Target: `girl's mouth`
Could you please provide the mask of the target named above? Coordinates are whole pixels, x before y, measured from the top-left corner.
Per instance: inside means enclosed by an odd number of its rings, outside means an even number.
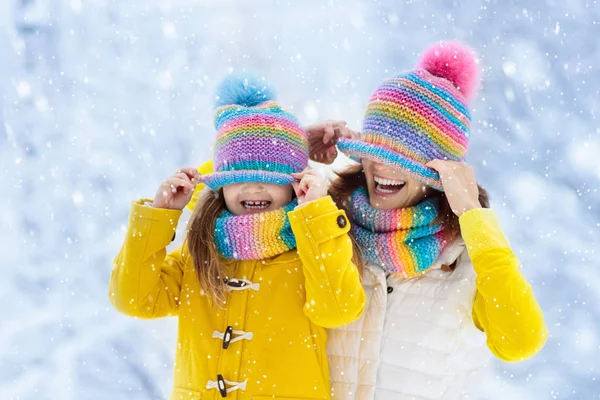
[[[395,180],[374,176],[375,185],[374,189],[375,193],[381,196],[387,196],[392,195],[397,193],[405,186],[406,182],[401,180]]]
[[[241,204],[244,208],[245,209],[249,211],[261,211],[266,209],[271,205],[271,201],[261,200],[254,200],[252,201],[248,200],[244,200],[246,201],[241,201]]]

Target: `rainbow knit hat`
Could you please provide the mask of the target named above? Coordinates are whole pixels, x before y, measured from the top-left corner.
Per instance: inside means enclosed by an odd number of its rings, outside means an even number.
[[[251,74],[235,74],[225,79],[217,89],[215,124],[217,132],[214,154],[214,174],[200,176],[200,180],[215,191],[225,185],[244,182],[260,182],[284,185],[296,181],[289,174],[301,172],[308,164],[308,147],[306,134],[293,115],[285,111],[274,101],[275,95],[270,86],[261,79]]]
[[[427,185],[442,191],[439,175],[436,171],[425,166],[429,162],[435,159],[462,161],[466,153],[470,136],[470,128],[471,118],[467,104],[476,92],[479,81],[479,71],[474,52],[458,42],[441,42],[430,47],[424,52],[416,69],[385,80],[375,91],[369,100],[360,140],[341,139],[337,147],[346,154],[356,159],[366,158],[399,169]]]

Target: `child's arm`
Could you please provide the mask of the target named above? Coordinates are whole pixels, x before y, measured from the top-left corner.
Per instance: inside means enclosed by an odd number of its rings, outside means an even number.
[[[305,276],[306,298],[304,312],[314,323],[327,328],[342,326],[358,319],[364,311],[366,300],[358,270],[351,260],[353,256],[353,246],[348,233],[350,225],[343,211],[337,208],[331,197],[327,196],[307,203],[289,213],[291,226],[296,238],[298,252],[302,261]]]
[[[520,263],[510,246],[502,231],[492,210],[488,209],[474,209],[463,214],[459,219],[463,238],[477,274],[476,284],[477,292],[473,309],[473,317],[475,325],[486,333],[488,346],[495,356],[505,361],[520,361],[531,357],[541,350],[544,345],[548,335],[542,311],[529,285],[519,270]]]
[[[144,200],[132,202],[125,242],[115,260],[109,286],[109,297],[112,304],[118,311],[128,315],[143,318],[152,318],[175,315],[177,311],[185,261],[183,256],[181,247],[168,255],[166,253],[166,246],[172,241],[177,224],[182,211],[151,207],[143,205]]]
[[[132,203],[125,242],[115,260],[109,287],[109,298],[115,308],[128,315],[144,318],[152,318],[176,314],[186,260],[183,255],[182,247],[166,256],[166,247],[173,240],[178,221],[184,208],[190,201],[199,178],[198,172],[193,168],[182,168],[162,183],[157,190],[152,206],[146,206],[144,200]]]

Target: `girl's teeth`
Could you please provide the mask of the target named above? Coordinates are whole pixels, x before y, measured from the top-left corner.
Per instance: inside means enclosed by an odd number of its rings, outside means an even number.
[[[268,207],[270,203],[271,202],[265,201],[244,201],[243,203],[245,208],[250,209],[263,209]]]

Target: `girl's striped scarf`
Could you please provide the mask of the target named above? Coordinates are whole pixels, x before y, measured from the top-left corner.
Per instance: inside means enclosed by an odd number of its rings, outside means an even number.
[[[275,210],[257,214],[235,215],[226,210],[216,219],[214,239],[218,250],[223,257],[232,260],[260,260],[276,256],[295,248],[296,242],[288,217],[288,212],[294,210],[298,201],[294,200],[284,207]]]
[[[379,210],[370,206],[368,194],[365,188],[359,188],[350,197],[348,207],[353,223],[352,230],[366,260],[379,266],[388,273],[409,278],[421,275],[431,268],[451,238],[445,236],[443,224],[433,224],[438,215],[439,207],[437,200],[432,199],[426,200],[413,207],[391,210]]]

